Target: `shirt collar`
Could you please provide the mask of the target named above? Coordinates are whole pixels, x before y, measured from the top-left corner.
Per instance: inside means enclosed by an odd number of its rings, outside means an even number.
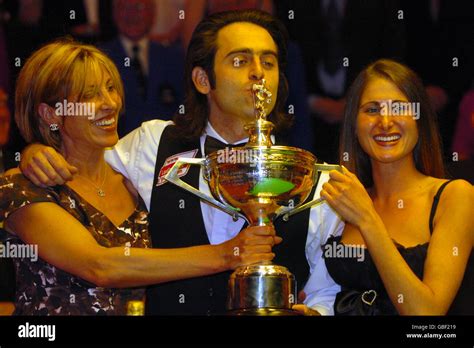
[[[208,120],[206,126],[203,136],[205,136],[204,137],[208,135],[215,138],[220,141],[226,144],[229,144],[229,142],[225,140],[222,136],[220,136],[217,132],[212,126]],[[246,138],[233,143],[234,144],[244,144],[248,142],[248,138]]]
[[[229,142],[225,140],[222,136],[220,136],[218,132],[214,129],[209,121],[207,121],[205,130],[201,138],[204,142],[205,137],[208,135],[213,137],[222,142],[226,144],[229,144]],[[245,144],[248,142],[248,138],[245,138],[234,143],[231,145]],[[271,134],[271,139],[273,143],[274,145],[275,143],[275,136]]]

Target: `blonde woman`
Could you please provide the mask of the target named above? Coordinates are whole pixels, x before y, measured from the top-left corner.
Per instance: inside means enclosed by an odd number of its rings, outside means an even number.
[[[14,315],[109,315],[124,314],[127,302],[136,299],[143,300],[145,285],[211,274],[235,268],[239,265],[272,259],[271,247],[265,246],[274,244],[274,231],[267,228],[247,228],[230,241],[220,244],[174,249],[147,249],[151,244],[148,232],[148,215],[144,203],[135,190],[123,176],[112,169],[104,160],[104,150],[115,145],[118,140],[117,121],[123,105],[123,89],[117,69],[109,58],[94,47],[70,41],[59,41],[47,45],[35,52],[22,69],[17,82],[15,101],[15,119],[26,141],[54,147],[74,168],[75,175],[69,183],[49,188],[37,187],[16,170],[0,180],[0,221],[4,220],[10,247],[26,244],[38,248],[39,258],[16,258],[17,284]],[[234,255],[235,247],[240,249],[240,255]]]

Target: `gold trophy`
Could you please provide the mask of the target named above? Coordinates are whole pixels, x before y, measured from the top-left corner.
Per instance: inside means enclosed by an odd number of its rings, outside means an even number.
[[[256,117],[256,121],[244,127],[249,134],[249,142],[241,147],[216,151],[203,158],[179,158],[165,177],[166,180],[196,195],[205,201],[227,212],[236,220],[241,217],[247,221],[250,226],[262,226],[270,224],[278,217],[288,220],[289,216],[323,202],[321,198],[306,202],[316,182],[319,171],[342,170],[339,165],[318,164],[315,156],[309,152],[299,148],[284,146],[274,146],[271,140],[271,135],[274,125],[266,119],[265,104],[271,103],[271,93],[267,90],[264,79],[253,85],[254,106]],[[287,268],[267,262],[239,267],[230,275],[228,294],[228,310],[234,315],[294,315],[299,314],[291,309],[296,302],[297,295],[295,278]],[[200,165],[213,197],[205,194],[180,179],[178,175],[179,169],[184,165]]]

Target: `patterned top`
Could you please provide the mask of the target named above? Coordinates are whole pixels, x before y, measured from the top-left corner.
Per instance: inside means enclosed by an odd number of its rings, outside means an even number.
[[[57,268],[38,257],[36,261],[34,257],[14,257],[16,274],[15,315],[126,315],[126,305],[129,300],[144,300],[145,288],[118,289],[98,287],[87,281]],[[7,177],[0,177],[0,223],[4,221],[11,213],[28,204],[40,202],[53,202],[58,204],[83,224],[100,245],[106,247],[123,247],[126,253],[127,248],[147,248],[151,246],[148,230],[148,213],[141,198],[132,214],[122,223],[117,227],[103,214],[86,201],[77,193],[66,185],[53,187],[44,189],[36,186],[20,174]],[[15,235],[6,233],[2,238],[4,243],[19,250],[26,245]]]

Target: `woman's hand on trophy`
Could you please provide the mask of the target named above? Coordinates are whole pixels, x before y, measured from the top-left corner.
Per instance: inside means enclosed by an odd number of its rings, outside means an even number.
[[[39,144],[32,144],[24,150],[21,157],[20,168],[23,174],[37,186],[49,186],[62,185],[67,181],[72,180],[73,174],[77,173],[77,168],[69,164],[54,148]]]
[[[272,247],[277,244],[281,243],[282,239],[281,237],[276,236],[274,226],[253,226],[244,229],[234,238],[222,244],[229,269],[235,269],[243,265],[248,265],[266,261],[270,261],[276,256],[272,251]]]
[[[321,195],[336,212],[346,221],[360,228],[362,224],[373,218],[376,213],[372,200],[364,187],[357,177],[343,166],[343,173],[333,170],[329,172],[330,180],[322,186]]]

